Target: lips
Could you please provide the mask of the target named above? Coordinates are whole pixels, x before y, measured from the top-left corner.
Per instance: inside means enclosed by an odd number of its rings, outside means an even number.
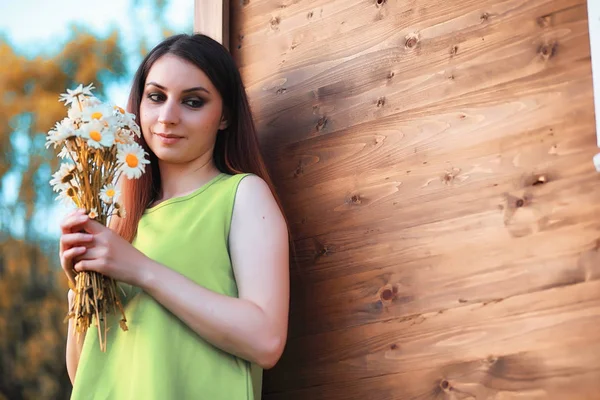
[[[178,139],[182,138],[182,136],[174,135],[175,134],[158,133],[154,133],[157,135],[164,138],[173,139]]]
[[[169,133],[154,133],[162,144],[167,146],[174,145],[181,142],[180,141],[184,137]]]

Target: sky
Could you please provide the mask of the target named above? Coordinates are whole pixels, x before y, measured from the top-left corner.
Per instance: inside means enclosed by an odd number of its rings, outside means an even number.
[[[100,35],[107,35],[115,26],[121,31],[123,40],[132,39],[143,34],[156,42],[161,39],[157,36],[153,25],[150,10],[145,1],[140,1],[141,5],[133,10],[131,0],[106,0],[93,2],[78,0],[54,0],[50,1],[38,0],[0,0],[0,33],[6,36],[11,43],[24,53],[34,55],[44,51],[54,52],[64,42],[69,33],[69,25],[74,22],[88,26],[91,31]],[[193,21],[194,0],[168,0],[166,11],[166,19],[174,31],[186,29]],[[126,85],[114,85],[106,91],[111,100],[119,104],[125,104],[128,91]],[[148,21],[146,25],[137,24],[137,20]],[[131,48],[131,44],[125,41],[124,46]]]
[[[139,7],[132,9],[133,0],[106,0],[93,2],[78,0],[0,0],[0,36],[5,38],[22,53],[29,56],[34,56],[38,54],[58,52],[68,36],[71,23],[87,26],[90,31],[100,36],[105,36],[116,27],[120,31],[125,51],[138,52],[135,39],[144,36],[148,38],[150,47],[160,41],[160,33],[152,17],[151,9],[146,0],[138,0]],[[175,32],[188,32],[193,23],[194,0],[168,0],[165,18],[170,29]],[[39,230],[47,232],[51,237],[59,234],[59,222],[69,209],[57,204],[50,214],[35,220],[42,225]],[[125,79],[124,83],[108,85],[106,89],[108,100],[118,104],[126,104],[130,81],[133,76],[135,66],[131,66],[130,79]],[[2,201],[11,203],[16,197],[20,181],[20,174],[8,172],[5,176],[3,182],[5,189]],[[19,230],[19,217],[15,215],[16,227],[13,231],[18,234]],[[140,25],[139,21],[147,22]]]

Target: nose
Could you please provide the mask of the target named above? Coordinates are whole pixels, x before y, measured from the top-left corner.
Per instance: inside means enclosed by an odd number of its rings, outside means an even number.
[[[179,123],[179,107],[177,101],[169,99],[167,99],[161,106],[158,119],[158,122],[165,125],[173,125]]]

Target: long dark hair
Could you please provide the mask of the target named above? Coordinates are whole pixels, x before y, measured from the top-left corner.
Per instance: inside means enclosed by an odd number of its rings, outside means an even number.
[[[143,60],[134,77],[127,107],[128,111],[136,115],[136,122],[140,125],[140,108],[147,76],[154,63],[165,54],[172,54],[192,63],[207,75],[223,99],[223,107],[229,126],[217,135],[213,156],[216,167],[222,172],[229,174],[252,173],[262,178],[269,186],[283,213],[282,207],[260,151],[257,135],[241,76],[231,55],[220,43],[205,35],[199,34],[180,34],[168,38],[151,50]],[[123,204],[127,213],[126,218],[117,220],[114,229],[125,239],[132,242],[137,233],[137,226],[145,210],[160,192],[161,182],[157,157],[150,149],[143,137],[136,139],[150,156],[150,169],[138,179],[130,180],[124,177],[122,184]]]

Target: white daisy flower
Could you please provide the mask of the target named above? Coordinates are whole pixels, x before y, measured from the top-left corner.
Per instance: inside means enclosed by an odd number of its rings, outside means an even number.
[[[93,120],[88,123],[84,125],[82,129],[83,133],[83,137],[87,140],[88,145],[93,148],[99,149],[103,147],[110,147],[114,144],[115,138],[113,132],[106,128],[101,122],[96,120]]]
[[[126,110],[121,107],[117,105],[113,105],[113,107],[115,114],[119,117],[124,120],[128,120],[135,121],[135,115],[126,111]]]
[[[58,145],[63,143],[66,139],[70,137],[77,136],[77,130],[72,121],[65,117],[61,122],[57,122],[53,130],[49,131],[46,140],[45,148],[49,148],[52,144],[55,149]]]
[[[117,202],[119,197],[120,197],[120,192],[114,185],[110,184],[109,184],[107,185],[106,185],[102,188],[100,193],[100,197],[103,202],[107,204],[112,204],[113,202]]]
[[[100,103],[100,104],[90,106],[83,109],[81,119],[86,122],[94,121],[98,121],[102,122],[106,126],[111,125],[115,122],[115,118],[112,109],[108,105]]]
[[[82,106],[85,108],[97,106],[102,104],[101,100],[93,96],[89,97],[85,97],[82,101]]]
[[[96,208],[92,208],[88,216],[91,219],[96,219],[98,217],[98,213]]]
[[[122,145],[118,150],[117,159],[120,165],[120,170],[130,179],[136,179],[140,177],[145,170],[145,165],[150,163],[145,157],[146,154],[143,148],[137,144]]]
[[[76,89],[72,90],[68,89],[66,94],[61,94],[59,101],[65,101],[65,105],[67,105],[77,101],[77,98],[85,96],[92,96],[91,90],[94,89],[93,83],[84,88],[81,83]]]
[[[64,190],[59,193],[59,195],[54,199],[57,201],[58,201],[64,205],[69,206],[69,205],[73,205],[73,201],[71,197],[67,194],[67,190]]]
[[[58,154],[58,157],[62,159],[69,158],[71,157],[71,155],[69,151],[66,146],[63,146],[61,150]]]
[[[81,119],[82,115],[82,108],[75,102],[76,103],[72,103],[67,113],[69,119],[73,120],[77,120]]]
[[[67,190],[71,186],[71,182],[75,182],[73,174],[75,170],[75,165],[70,163],[62,163],[58,171],[51,176],[53,177],[49,182],[52,187],[53,185],[53,190],[57,192]]]

